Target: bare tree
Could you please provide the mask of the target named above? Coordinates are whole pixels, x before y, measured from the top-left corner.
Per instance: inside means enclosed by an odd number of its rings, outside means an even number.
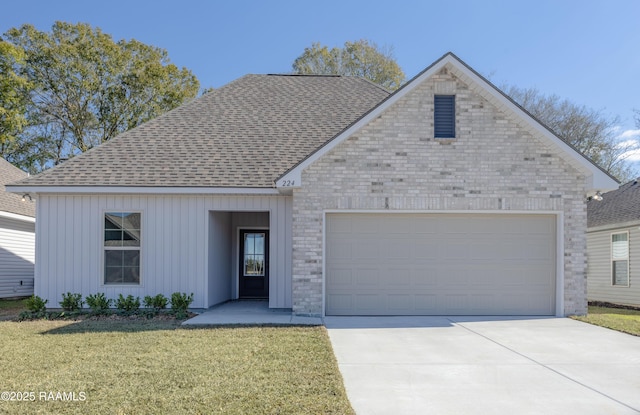
[[[632,151],[640,149],[640,144],[636,141],[623,139],[617,133],[616,127],[620,122],[619,117],[609,117],[601,111],[578,105],[568,100],[555,95],[545,95],[535,88],[524,89],[513,86],[507,86],[502,88],[507,94],[535,117],[551,129],[562,139],[576,148],[608,172],[623,182],[627,181],[634,177],[636,173],[628,159]]]

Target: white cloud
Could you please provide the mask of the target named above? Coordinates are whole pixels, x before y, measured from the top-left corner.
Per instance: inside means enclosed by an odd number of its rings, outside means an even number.
[[[625,140],[631,139],[635,139],[636,141],[640,139],[640,129],[635,129],[637,130],[627,130],[621,133],[619,137],[619,138]]]
[[[640,129],[633,130],[625,130],[617,137],[620,141],[618,145],[621,147],[636,148],[633,150],[629,151],[622,154],[621,157],[632,163],[640,163]]]

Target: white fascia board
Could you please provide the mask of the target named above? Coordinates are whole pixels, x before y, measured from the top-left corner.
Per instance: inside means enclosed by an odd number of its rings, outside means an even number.
[[[194,194],[198,195],[203,194],[257,195],[276,195],[280,194],[277,189],[271,188],[246,188],[202,187],[146,187],[126,186],[122,187],[114,186],[6,186],[7,191],[19,194],[55,193],[72,194],[165,194],[169,195]]]
[[[36,219],[34,217],[26,216],[9,212],[4,211],[0,211],[0,217],[23,221],[26,222],[35,223]]]

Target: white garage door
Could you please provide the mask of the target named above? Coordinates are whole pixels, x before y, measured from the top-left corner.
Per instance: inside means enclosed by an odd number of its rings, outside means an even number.
[[[326,315],[553,315],[555,311],[556,260],[556,220],[554,215],[486,214],[364,214],[332,213],[326,215]]]

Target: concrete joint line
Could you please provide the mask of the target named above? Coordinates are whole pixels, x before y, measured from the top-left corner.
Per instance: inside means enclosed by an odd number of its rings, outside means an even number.
[[[476,331],[475,331],[461,323],[455,321],[451,319],[447,318],[453,325],[458,326],[493,343],[508,350],[513,353],[522,357],[546,369],[551,371],[564,378],[583,387],[588,389],[632,410],[640,413],[640,409],[631,406],[590,386],[576,380],[530,357],[510,348],[509,347],[494,340]]]

